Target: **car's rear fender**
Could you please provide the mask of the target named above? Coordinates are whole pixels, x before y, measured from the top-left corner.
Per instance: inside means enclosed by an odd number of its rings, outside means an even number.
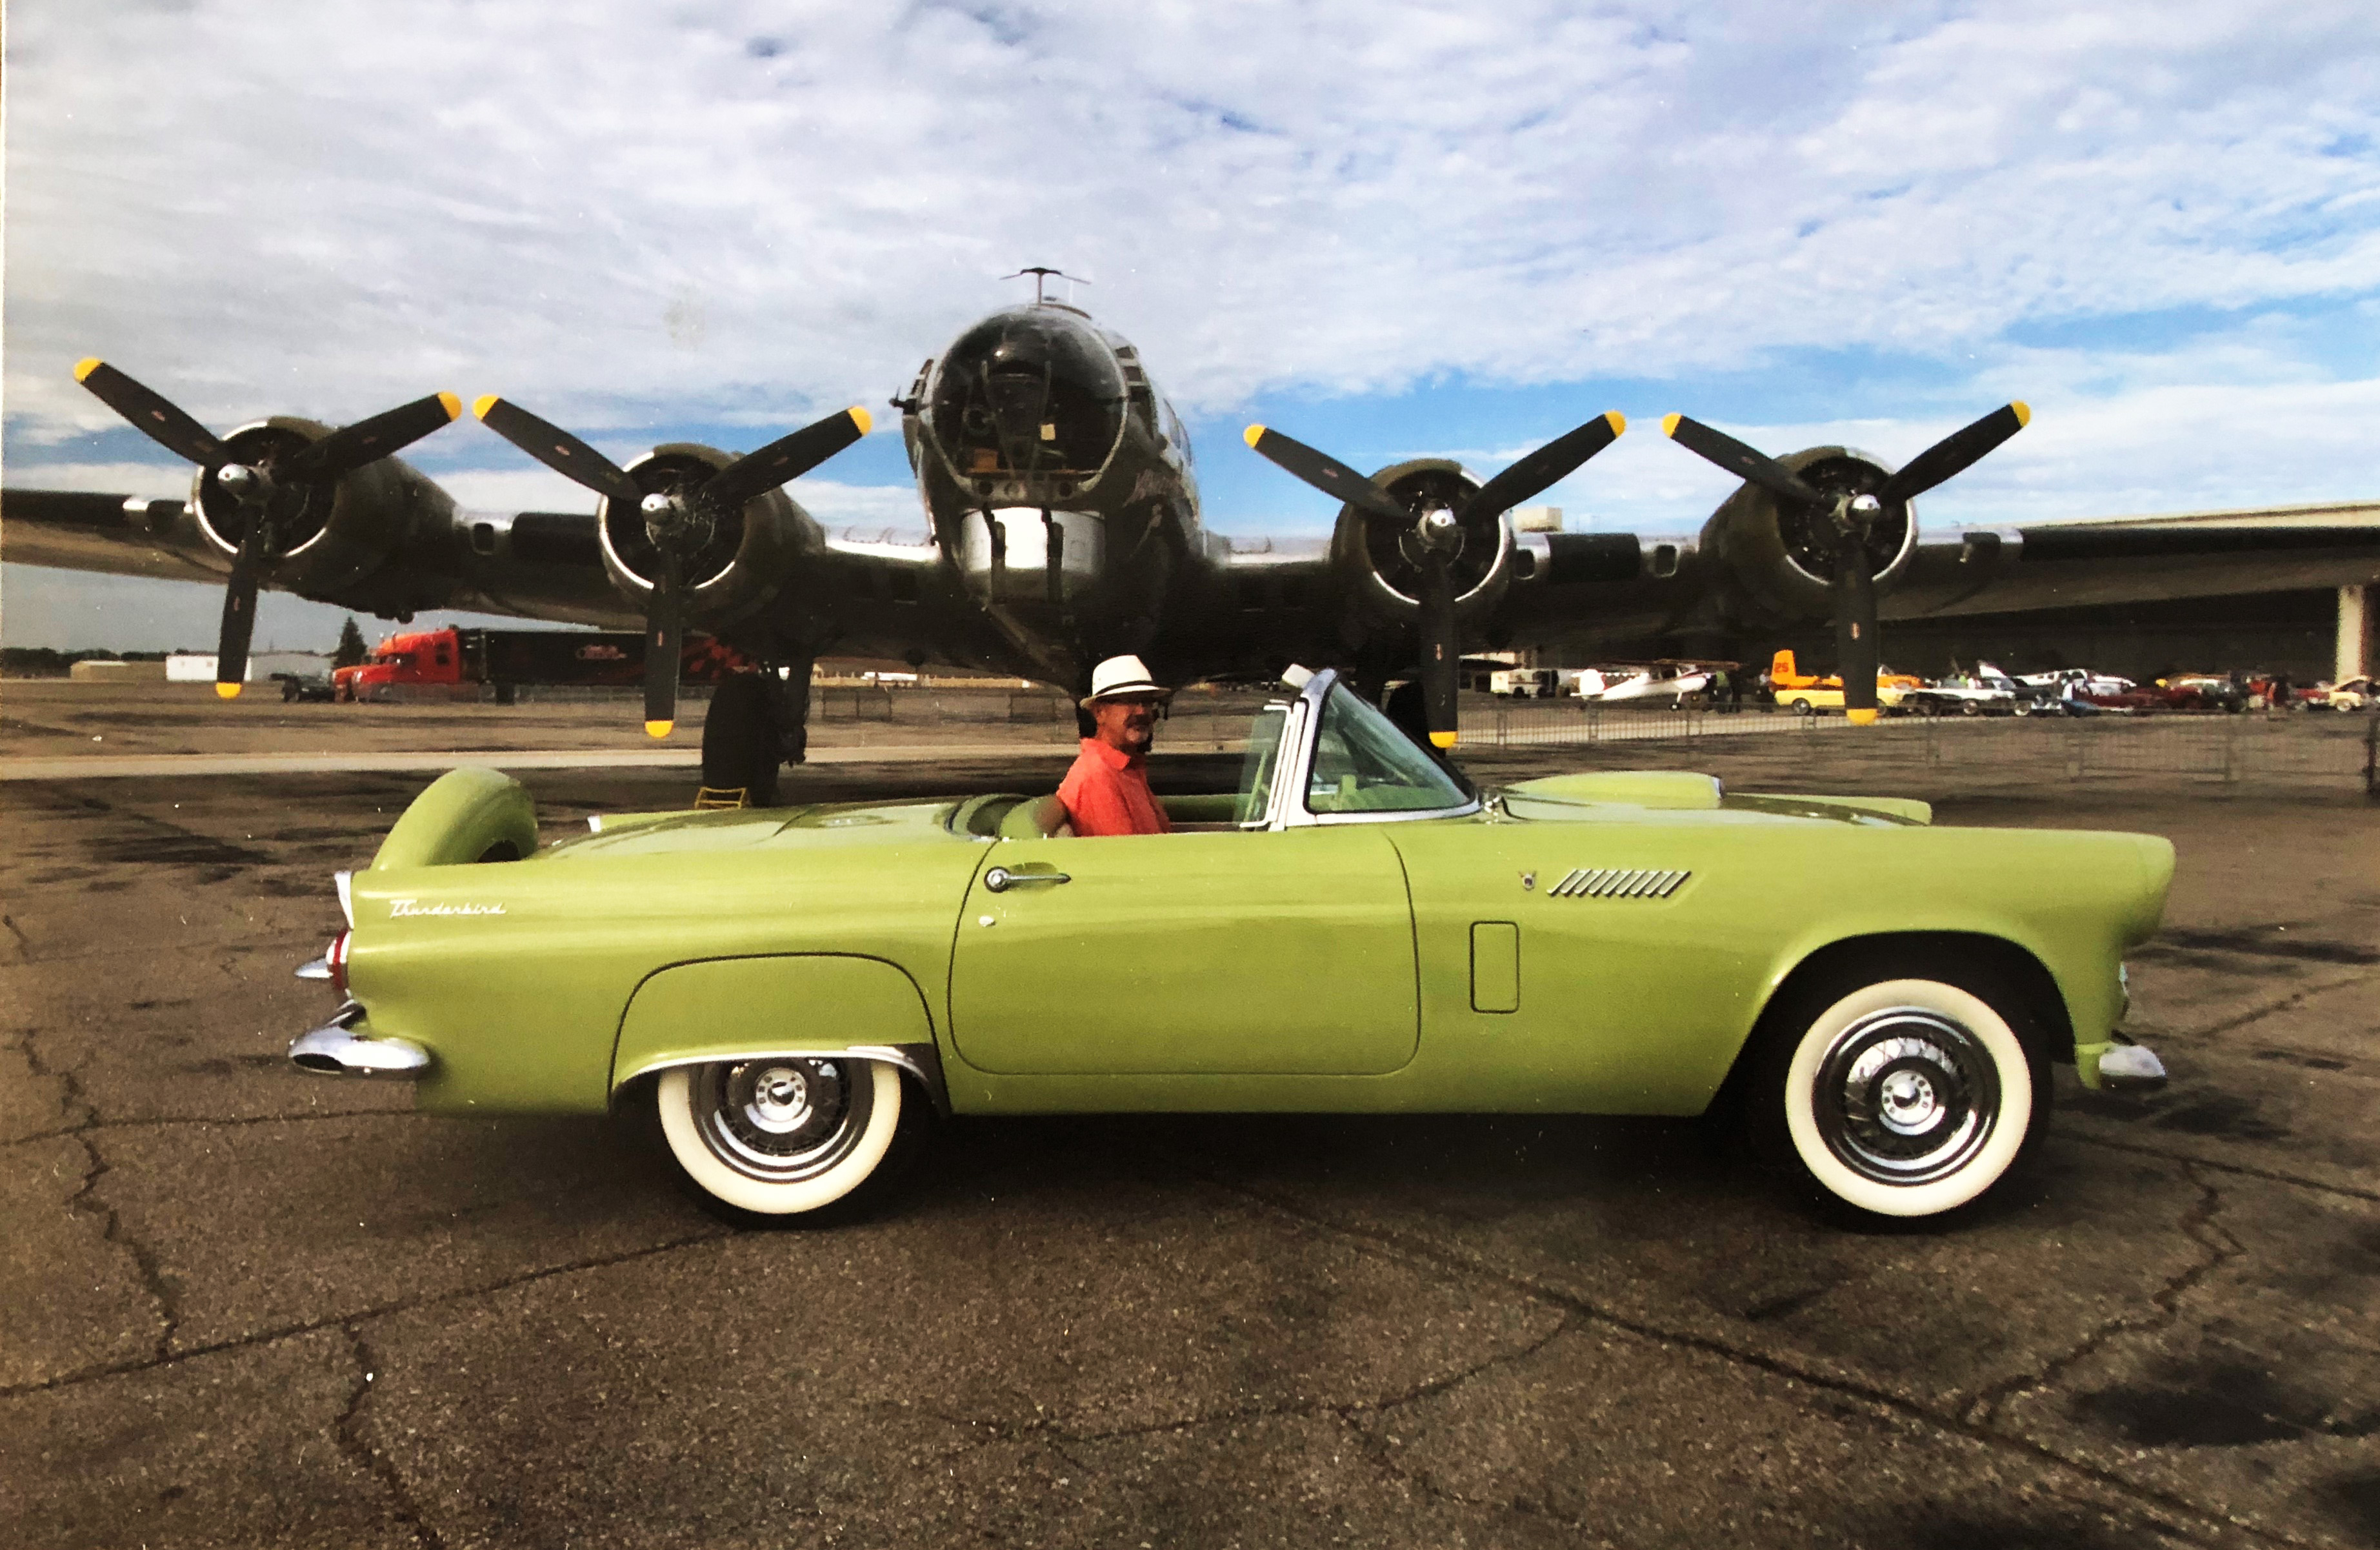
[[[538,849],[538,835],[532,799],[516,779],[492,769],[465,767],[447,772],[415,799],[390,831],[370,865],[380,870],[520,860]]]
[[[905,970],[885,959],[844,954],[795,954],[719,958],[667,966],[640,982],[625,1010],[613,1052],[611,1086],[614,1100],[634,1082],[673,1067],[771,1056],[844,1057],[892,1063],[917,1080],[939,1110],[948,1113],[948,1099],[924,993]]]

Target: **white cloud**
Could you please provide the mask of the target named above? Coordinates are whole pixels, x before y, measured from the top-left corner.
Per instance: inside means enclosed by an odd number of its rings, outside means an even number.
[[[1220,405],[1283,383],[1368,391],[1450,369],[1511,381],[1694,372],[1808,344],[1945,352],[2026,319],[2368,290],[2380,249],[2373,202],[2372,14],[2349,4],[2253,11],[2225,4],[2019,5],[1887,26],[1863,6],[1829,12],[1427,6],[914,8],[583,6],[561,27],[548,6],[425,0],[396,17],[379,5],[177,8],[31,0],[11,13],[9,406],[36,427],[103,421],[61,369],[94,348],[227,418],[280,397],[349,417],[440,383],[503,389],[592,425],[688,410],[768,421],[893,387],[966,316],[1008,295],[991,277],[1023,262],[1057,262],[1097,278],[1087,298],[1139,336],[1188,404]]]

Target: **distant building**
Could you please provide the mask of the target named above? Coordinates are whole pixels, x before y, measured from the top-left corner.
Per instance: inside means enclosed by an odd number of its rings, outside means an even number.
[[[106,683],[163,681],[166,677],[166,664],[163,661],[123,661],[109,659],[86,659],[71,664],[68,672],[69,680],[79,682]]]
[[[285,674],[304,678],[329,678],[333,660],[330,653],[313,652],[269,651],[250,653],[242,682],[269,681],[277,675]],[[215,653],[173,653],[164,660],[163,677],[171,682],[212,683],[217,681],[218,658]]]

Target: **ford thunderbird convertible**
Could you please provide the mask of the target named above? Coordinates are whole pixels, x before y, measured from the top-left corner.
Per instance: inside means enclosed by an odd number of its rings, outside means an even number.
[[[1076,838],[1053,796],[1007,792],[928,801],[595,816],[585,833],[542,846],[529,794],[500,773],[457,769],[431,785],[396,822],[370,866],[336,878],[348,929],[302,975],[332,981],[345,1004],[290,1049],[307,1070],[411,1081],[420,1109],[444,1115],[641,1113],[707,1204],[742,1222],[821,1221],[867,1209],[936,1116],[1091,1112],[1482,1112],[1730,1117],[1819,1200],[1885,1216],[1929,1216],[1972,1202],[2019,1164],[2046,1125],[2052,1063],[2072,1062],[2084,1087],[2150,1089],[2165,1080],[2155,1056],[2115,1031],[2125,1007],[2121,953],[2157,928],[2174,861],[2169,843],[2152,836],[1939,827],[1914,799],[1741,794],[1694,773],[1604,772],[1533,779],[1484,794],[1448,770],[1330,672],[1295,671],[1251,725],[1237,789],[1167,799],[1170,835]]]

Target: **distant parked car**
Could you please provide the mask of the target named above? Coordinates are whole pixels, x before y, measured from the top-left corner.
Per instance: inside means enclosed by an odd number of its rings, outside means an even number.
[[[2238,713],[2246,707],[2246,692],[2228,676],[2189,673],[2157,680],[2152,690],[2163,699],[2165,709]]]
[[[335,697],[334,684],[329,677],[311,677],[291,673],[275,673],[271,676],[280,684],[282,700],[285,702],[332,702]]]
[[[1902,708],[1915,714],[1951,715],[2014,714],[2021,696],[2012,682],[1995,671],[1986,678],[1980,670],[1977,674],[1953,674],[1905,693]]]
[[[2370,711],[2375,703],[2375,693],[2373,678],[2367,675],[2350,678],[2330,687],[2323,693],[2321,702],[2333,710],[2352,714]]]

